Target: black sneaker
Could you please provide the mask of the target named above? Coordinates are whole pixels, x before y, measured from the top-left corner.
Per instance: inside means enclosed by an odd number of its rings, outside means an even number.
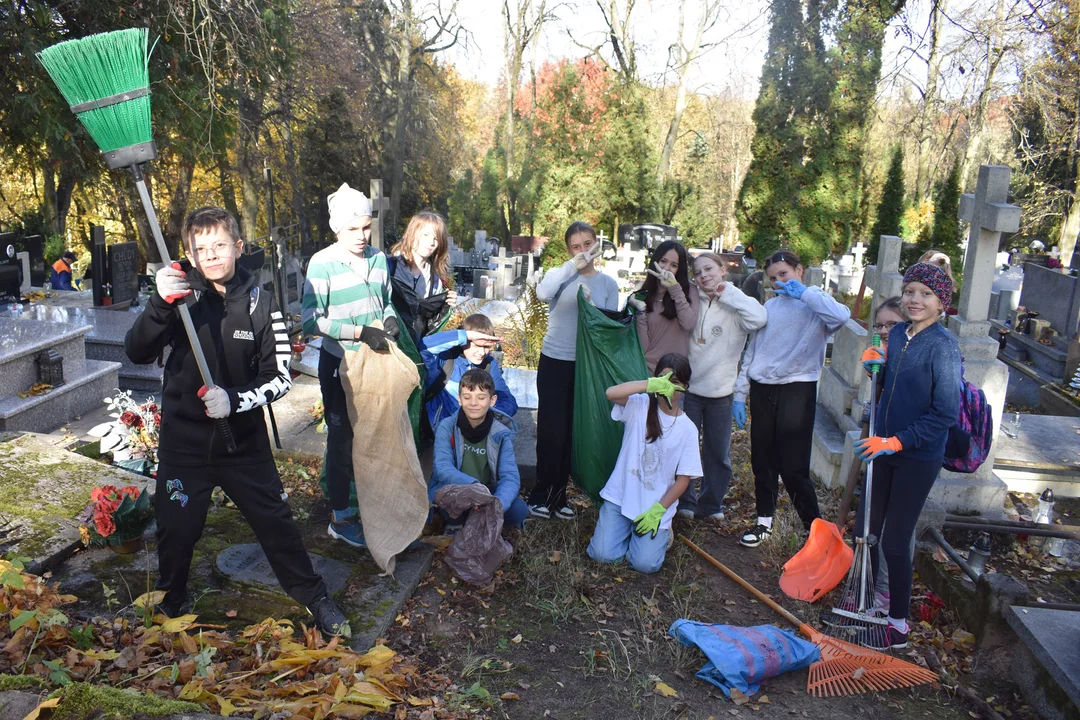
[[[752,548],[758,546],[763,542],[771,538],[771,528],[760,524],[757,524],[740,538],[739,543],[744,546]]]
[[[895,649],[902,649],[908,647],[908,641],[909,633],[901,630],[896,626],[889,624],[886,631],[886,643],[888,648]]]
[[[542,519],[551,519],[551,514],[550,510],[546,505],[540,504],[529,505],[529,516]]]
[[[574,510],[567,505],[559,508],[555,511],[554,516],[557,518],[565,520],[573,520],[576,516]]]
[[[169,619],[172,619],[180,617],[184,614],[182,611],[182,604],[174,604],[163,601],[155,606],[154,611],[155,615],[159,614],[164,616]]]
[[[351,631],[347,618],[334,601],[328,596],[323,596],[307,609],[310,615],[314,618],[315,624],[324,635],[337,636],[350,637]]]

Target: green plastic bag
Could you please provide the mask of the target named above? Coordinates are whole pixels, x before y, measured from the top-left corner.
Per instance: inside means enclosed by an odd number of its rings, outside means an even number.
[[[608,387],[626,382],[648,379],[647,363],[641,348],[633,316],[625,315],[619,320],[615,320],[585,300],[579,287],[578,296],[578,328],[576,352],[571,474],[577,484],[588,493],[595,503],[600,503],[600,493],[614,468],[621,448],[624,425],[611,419],[612,404],[604,395]]]

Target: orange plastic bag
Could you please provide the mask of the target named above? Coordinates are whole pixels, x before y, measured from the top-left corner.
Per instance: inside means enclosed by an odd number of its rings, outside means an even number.
[[[779,583],[782,590],[790,597],[809,602],[814,602],[835,588],[846,576],[852,564],[854,551],[844,540],[840,531],[835,524],[819,518],[812,522],[809,537],[803,548],[786,563]]]

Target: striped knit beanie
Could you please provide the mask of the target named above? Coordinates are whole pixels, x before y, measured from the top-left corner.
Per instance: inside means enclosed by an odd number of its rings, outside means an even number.
[[[919,262],[909,267],[905,272],[903,278],[904,285],[913,282],[919,282],[930,288],[942,303],[943,310],[948,310],[951,304],[953,289],[953,282],[945,272],[939,266],[926,262]]]

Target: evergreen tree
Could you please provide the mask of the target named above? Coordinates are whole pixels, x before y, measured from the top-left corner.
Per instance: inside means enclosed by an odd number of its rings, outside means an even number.
[[[873,264],[877,263],[881,235],[900,236],[901,224],[905,208],[904,203],[904,175],[903,171],[904,153],[902,145],[897,145],[894,149],[885,183],[883,187],[882,196],[877,209],[877,219],[871,231],[867,262]]]
[[[934,216],[933,227],[929,241],[929,248],[936,248],[949,255],[953,268],[961,268],[961,243],[958,213],[960,197],[959,161],[956,161],[944,181],[937,186],[934,193]]]

